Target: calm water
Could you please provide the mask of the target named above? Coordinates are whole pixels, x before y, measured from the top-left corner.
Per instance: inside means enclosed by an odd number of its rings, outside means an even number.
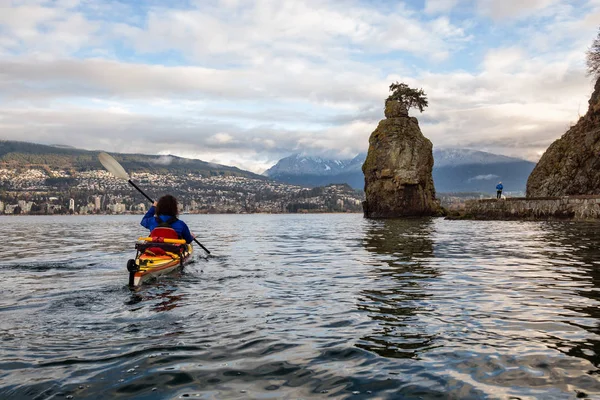
[[[133,216],[55,217],[0,217],[0,399],[122,398],[133,399],[199,398],[212,399],[383,398],[542,399],[600,398],[600,224],[445,221],[441,219],[402,221],[367,221],[358,215],[226,215],[184,217],[215,257],[199,259],[187,269],[133,291],[127,288],[126,260],[133,255],[133,240],[144,231]]]

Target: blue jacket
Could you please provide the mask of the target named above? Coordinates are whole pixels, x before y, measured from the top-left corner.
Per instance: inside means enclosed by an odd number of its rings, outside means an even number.
[[[187,243],[191,243],[194,240],[187,225],[181,220],[178,220],[171,225],[171,226],[177,233],[181,238],[185,239]],[[147,211],[142,220],[140,224],[151,231],[158,226],[158,224],[155,218],[155,207],[153,206]],[[162,215],[158,217],[163,221],[167,221],[172,217],[170,216]]]
[[[503,185],[501,184],[499,184],[496,186],[496,190],[500,191],[503,190]]]

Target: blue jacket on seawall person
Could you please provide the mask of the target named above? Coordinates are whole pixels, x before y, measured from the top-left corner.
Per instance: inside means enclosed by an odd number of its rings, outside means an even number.
[[[500,182],[496,187],[497,192],[498,191],[502,191],[503,190],[503,186]]]
[[[160,198],[159,201],[154,203],[146,213],[140,224],[151,231],[159,226],[158,218],[161,222],[166,223],[170,220],[176,219],[170,225],[170,227],[176,231],[180,238],[184,239],[189,245],[194,239],[186,223],[176,218],[177,214],[177,202],[175,198],[169,194]]]

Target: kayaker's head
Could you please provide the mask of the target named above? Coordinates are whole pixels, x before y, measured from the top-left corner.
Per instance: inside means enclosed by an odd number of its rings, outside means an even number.
[[[176,198],[171,195],[165,195],[160,198],[157,203],[156,208],[156,215],[164,215],[176,217],[178,214],[178,206]]]

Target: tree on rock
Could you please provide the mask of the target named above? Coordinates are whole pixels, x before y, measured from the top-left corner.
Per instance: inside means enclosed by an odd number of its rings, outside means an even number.
[[[395,82],[390,85],[389,90],[392,94],[387,99],[387,101],[396,101],[404,105],[408,111],[412,107],[416,107],[423,113],[424,108],[428,106],[428,101],[423,89],[416,89],[410,88],[407,84]]]
[[[597,36],[594,40],[591,47],[588,50],[586,54],[587,56],[587,63],[588,73],[596,78],[600,78],[600,29]]]

